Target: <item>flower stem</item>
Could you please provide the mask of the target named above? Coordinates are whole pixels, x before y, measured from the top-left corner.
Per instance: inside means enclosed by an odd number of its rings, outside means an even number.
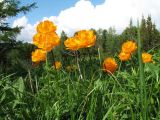
[[[147,118],[147,105],[146,96],[147,98],[146,91],[146,85],[144,77],[144,66],[142,62],[142,46],[140,34],[139,22],[138,25],[138,54],[139,66],[140,72],[139,70],[140,73],[140,77],[139,75],[140,81],[140,93],[141,107],[142,116],[143,120],[146,120]]]
[[[102,68],[102,63],[101,56],[100,47],[98,47],[98,53],[99,63]],[[100,79],[102,75],[102,70],[100,73]]]
[[[48,69],[49,68],[48,59],[48,53],[46,53],[46,63],[45,68]]]
[[[98,55],[100,66],[102,66],[101,56],[100,47],[98,47]]]
[[[55,62],[55,57],[53,51],[51,51],[52,56],[54,64],[55,70],[56,68],[56,63],[55,65],[56,60]]]
[[[78,69],[80,75],[80,79],[83,79],[82,73],[80,67],[79,63],[79,59],[77,51],[75,51],[76,56],[76,60]]]

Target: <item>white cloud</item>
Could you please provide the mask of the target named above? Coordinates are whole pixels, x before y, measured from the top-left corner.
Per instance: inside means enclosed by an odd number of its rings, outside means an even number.
[[[71,35],[77,30],[84,29],[88,29],[93,28],[98,29],[100,28],[107,29],[110,27],[115,27],[118,32],[122,31],[129,23],[130,18],[132,18],[134,23],[136,24],[137,19],[139,19],[142,17],[142,13],[146,18],[149,14],[152,16],[153,20],[158,26],[159,29],[160,25],[160,1],[158,0],[109,0],[105,0],[104,4],[94,6],[90,1],[83,0],[79,0],[74,6],[67,9],[61,11],[59,15],[57,16],[44,17],[42,20],[48,19],[54,22],[58,27],[58,28],[57,32],[60,33],[63,29],[67,34]],[[18,24],[17,23],[25,26],[25,30],[22,30],[21,38],[26,37],[28,37],[26,40],[29,40],[29,37],[31,42],[31,36],[28,35],[32,35],[35,31],[35,25],[32,25],[28,23],[26,17],[23,17],[15,21],[16,26]]]
[[[146,15],[151,14],[153,18],[153,22],[154,20],[158,25],[160,22],[160,15],[159,17],[160,11],[160,1],[158,0],[110,0],[105,0],[104,4],[99,5],[95,6],[89,1],[81,0],[75,4],[75,6],[62,11],[61,12],[57,18],[58,22],[58,26],[62,29],[64,28],[68,30],[69,31],[80,29],[96,28],[94,29],[102,28],[106,29],[110,27],[115,27],[117,31],[121,31],[129,24],[130,18],[133,18],[133,22],[136,23],[137,19],[139,19],[143,16],[141,15],[148,16]]]
[[[28,19],[24,16],[20,18],[15,20],[16,21],[14,21],[12,26],[14,27],[18,26],[19,27],[23,27],[23,29],[21,31],[20,35],[17,36],[18,41],[19,40],[23,40],[25,42],[31,42],[32,40],[33,35],[36,33],[36,27],[37,23],[33,25],[32,25],[28,23]]]

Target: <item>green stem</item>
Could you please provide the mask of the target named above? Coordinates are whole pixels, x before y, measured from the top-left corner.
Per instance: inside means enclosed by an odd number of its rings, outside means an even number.
[[[32,78],[31,75],[30,70],[28,70],[28,74],[30,85],[32,93],[34,93],[32,82]]]
[[[141,107],[142,116],[143,120],[146,120],[147,118],[147,108],[146,93],[146,85],[144,77],[144,67],[142,61],[142,46],[140,34],[139,22],[138,24],[138,58],[139,62],[140,76],[139,75],[140,81],[140,93]]]
[[[122,63],[122,61],[120,61],[118,71],[118,76],[119,74],[121,69]]]
[[[77,52],[78,51],[75,51],[76,57],[77,66],[79,71],[80,77],[80,79],[83,79],[82,73],[80,68],[78,55]]]
[[[101,53],[100,47],[98,47],[98,55],[100,66],[102,66]]]
[[[98,55],[100,67],[102,67],[102,65],[101,54],[100,47],[98,47]],[[100,79],[102,75],[102,70],[100,73]]]
[[[56,63],[55,65],[56,60],[55,62],[55,57],[53,51],[51,51],[52,56],[54,64],[55,70],[56,68]]]
[[[47,70],[49,68],[48,59],[48,53],[46,53],[46,66],[45,66]]]
[[[91,55],[89,54],[91,54],[89,50],[89,48],[87,48],[89,60],[89,64],[91,61]]]

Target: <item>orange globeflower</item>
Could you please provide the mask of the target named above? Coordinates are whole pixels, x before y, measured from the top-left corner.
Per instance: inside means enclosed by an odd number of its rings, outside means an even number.
[[[122,51],[126,53],[132,53],[136,51],[137,47],[136,43],[132,41],[128,41],[124,43],[123,43],[122,47]]]
[[[62,63],[60,61],[56,61],[53,65],[56,69],[57,70],[58,70],[62,67]]]
[[[131,54],[130,53],[126,53],[121,51],[122,52],[118,55],[120,60],[122,61],[126,61],[130,59],[131,58]]]
[[[79,49],[80,47],[80,41],[74,37],[70,37],[72,38],[68,38],[65,42],[64,40],[64,44],[66,48],[66,49],[73,50],[74,51]]]
[[[37,27],[37,32],[42,34],[46,34],[50,33],[55,32],[57,28],[54,24],[54,23],[48,20],[46,20],[44,21],[39,23]]]
[[[114,70],[116,70],[118,66],[114,58],[106,58],[103,63],[104,70],[109,73],[112,73],[116,71]]]
[[[80,40],[80,46],[81,48],[90,47],[94,45],[96,40],[96,35],[95,35],[93,30],[81,30],[80,32],[79,30],[75,36],[76,38]]]
[[[154,61],[152,59],[152,55],[147,53],[142,53],[142,59],[143,63],[146,63]]]
[[[34,35],[33,40],[33,44],[34,44],[39,48],[43,49],[45,51],[49,52],[50,51],[56,46],[60,44],[60,39],[56,33],[42,34],[37,33],[37,34]]]
[[[33,53],[32,51],[32,61],[35,62],[45,61],[46,57],[46,52],[40,49],[36,49]]]

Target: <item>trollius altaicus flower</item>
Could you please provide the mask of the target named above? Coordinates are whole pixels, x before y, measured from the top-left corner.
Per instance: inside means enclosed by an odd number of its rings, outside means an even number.
[[[60,43],[60,39],[56,33],[42,34],[37,33],[37,34],[34,35],[33,40],[33,44],[37,46],[37,47],[42,49],[48,52],[52,50],[54,47],[59,45]]]
[[[114,73],[118,66],[114,58],[106,58],[103,63],[103,68],[106,72],[110,73]]]
[[[72,50],[74,51],[79,49],[82,48],[90,47],[94,45],[96,40],[96,36],[92,30],[80,30],[82,31],[78,31],[75,36],[67,39],[64,43],[64,45],[65,45],[67,49]]]
[[[130,54],[136,51],[137,47],[136,43],[132,41],[128,41],[124,43],[123,43],[122,47],[122,51],[125,53],[130,53]]]
[[[121,61],[126,61],[130,59],[131,58],[131,54],[130,53],[126,53],[121,51],[121,52],[118,56]]]
[[[54,24],[54,23],[48,20],[44,20],[46,21],[40,22],[37,26],[37,32],[42,34],[46,34],[55,32],[57,28]]]
[[[142,53],[142,59],[143,63],[146,63],[154,61],[152,59],[152,55],[148,53]]]
[[[81,44],[80,46],[81,43],[82,42],[74,37],[70,37],[72,38],[68,38],[65,42],[64,40],[64,44],[66,48],[67,49],[75,51],[79,49],[80,49]]]
[[[36,49],[36,50],[32,52],[32,61],[35,62],[45,61],[46,59],[46,52],[40,49]]]
[[[62,67],[62,63],[59,61],[55,61],[57,62],[53,63],[53,67],[54,66],[56,70],[58,70]]]
[[[79,41],[80,39],[80,47],[83,48],[90,47],[94,45],[95,45],[96,37],[96,35],[95,35],[93,30],[81,30],[80,32],[79,30],[75,36]]]

